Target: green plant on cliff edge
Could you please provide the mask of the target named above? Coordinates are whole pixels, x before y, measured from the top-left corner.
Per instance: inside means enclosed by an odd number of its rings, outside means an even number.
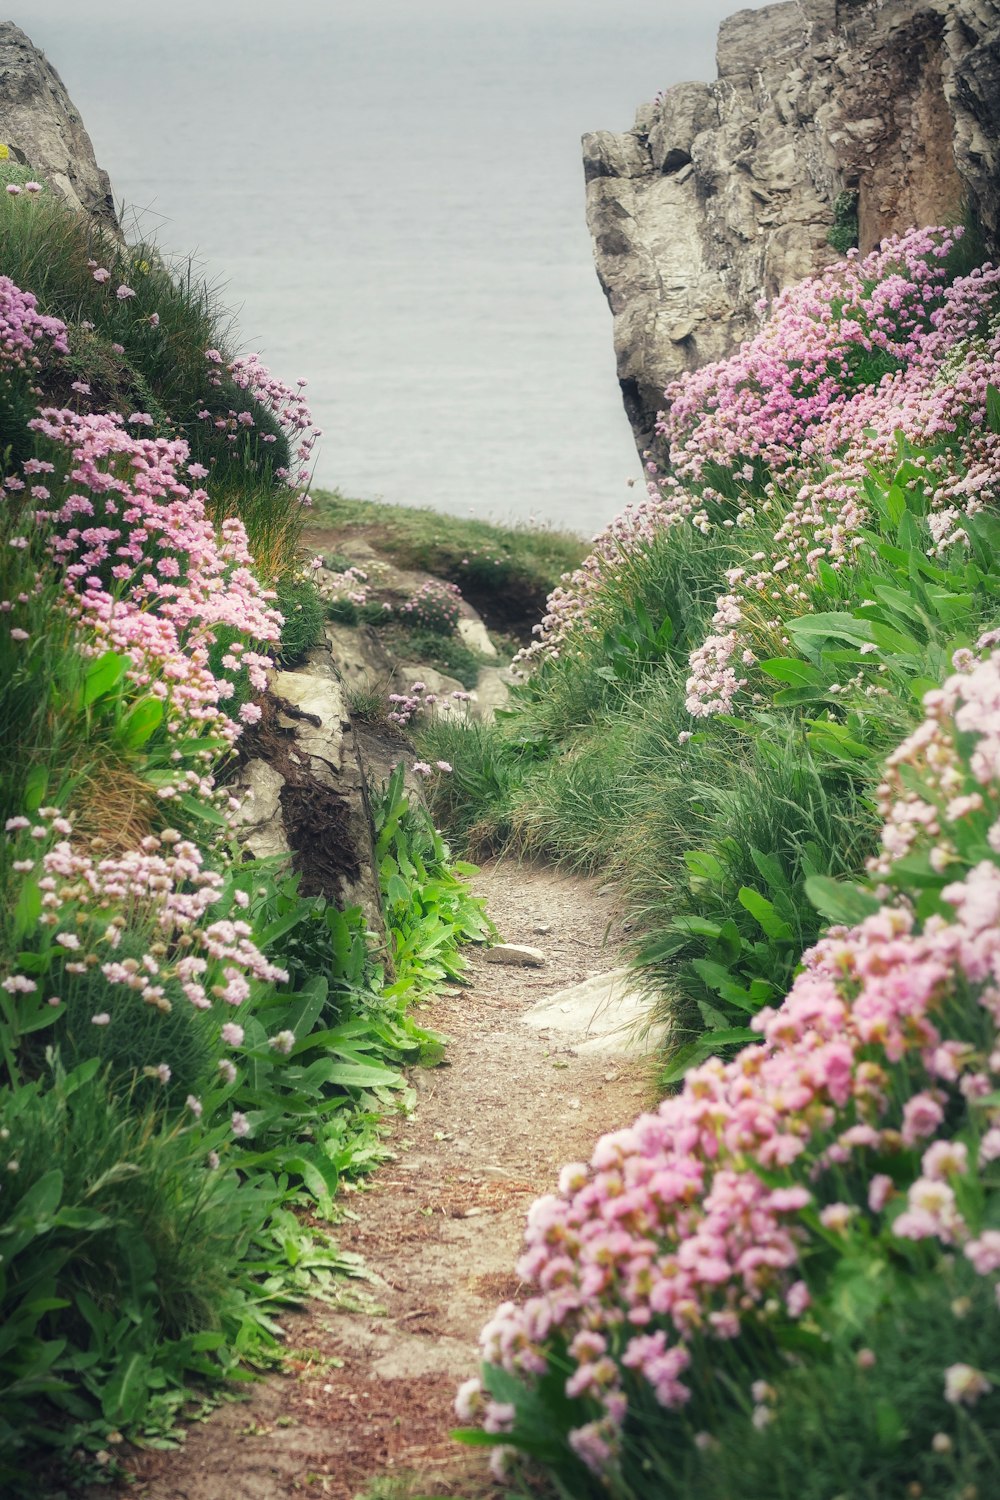
[[[858,209],[859,195],[856,189],[840,192],[833,205],[833,226],[827,234],[827,243],[841,254],[845,254],[849,250],[857,247],[859,242],[859,232]]]

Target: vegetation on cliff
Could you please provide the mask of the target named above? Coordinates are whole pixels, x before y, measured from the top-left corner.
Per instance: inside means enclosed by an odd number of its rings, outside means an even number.
[[[78,1472],[109,1476],[122,1435],[162,1435],[191,1390],[276,1358],[276,1312],[307,1295],[331,1298],[357,1268],[328,1235],[338,1182],[379,1160],[378,1114],[406,1097],[400,1063],[439,1055],[440,1043],[408,1015],[409,1002],[461,966],[457,945],[489,930],[427,818],[396,779],[376,801],[376,838],[388,933],[380,946],[360,909],[337,910],[276,859],[247,861],[234,837],[231,772],[244,731],[260,723],[271,659],[296,660],[313,642],[323,612],[297,558],[314,430],[301,389],[275,380],[255,357],[234,353],[208,290],[165,265],[153,246],[127,246],[76,216],[24,169],[3,162],[0,186],[0,823],[0,1486],[7,1495],[36,1487],[45,1449],[74,1454]]]
[[[591,866],[611,864],[640,924],[635,965],[661,991],[670,1033],[665,1082],[684,1085],[628,1129],[606,1137],[532,1210],[520,1273],[530,1291],[484,1329],[484,1378],[459,1397],[468,1440],[493,1445],[501,1473],[518,1454],[540,1463],[563,1495],[802,1496],[986,1493],[997,1486],[1000,1382],[995,1356],[1000,1235],[997,992],[1000,897],[999,651],[1000,271],[964,262],[961,231],[915,231],[779,296],[757,335],[731,359],[689,375],[667,393],[671,472],[652,476],[649,499],[612,525],[583,567],[554,594],[514,710],[488,730],[441,723],[424,731],[424,753],[446,755],[456,773],[435,787],[438,814],[475,846],[509,844]]]

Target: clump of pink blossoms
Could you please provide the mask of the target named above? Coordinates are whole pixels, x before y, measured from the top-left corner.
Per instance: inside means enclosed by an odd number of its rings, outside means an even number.
[[[207,496],[185,474],[190,451],[182,440],[142,438],[126,432],[121,417],[46,408],[32,425],[55,445],[54,461],[34,459],[4,481],[8,506],[19,505],[21,526],[40,539],[65,582],[64,607],[80,625],[82,639],[94,653],[111,647],[129,658],[131,682],[166,702],[170,731],[208,728],[233,741],[240,725],[225,712],[224,701],[234,693],[234,675],[246,671],[254,688],[263,689],[269,658],[249,646],[278,642],[282,618],[270,602],[274,596],[257,582],[242,521],[227,519],[218,535],[206,512]],[[222,629],[244,636],[228,650],[231,676],[217,675],[210,665],[210,653]]]
[[[36,883],[40,904],[37,933],[32,935],[33,964],[4,976],[0,986],[22,1006],[59,1007],[71,978],[97,966],[106,982],[105,1008],[94,1024],[128,1025],[128,1006],[143,1005],[168,1013],[177,1002],[204,1011],[240,1006],[251,996],[251,981],[285,982],[287,973],[270,962],[255,945],[251,923],[238,916],[211,916],[224,894],[226,878],[205,866],[201,851],[189,840],[171,828],[143,838],[138,848],[104,858],[72,843],[72,824],[54,808],[42,808],[33,820],[21,815],[7,820],[5,831],[15,871]],[[115,956],[126,930],[148,933],[147,950],[139,959]],[[236,1046],[243,1030],[228,1021],[219,1029],[222,1040]]]
[[[738,1349],[746,1332],[758,1350],[806,1313],[830,1243],[865,1220],[871,1236],[948,1246],[994,1283],[1000,1270],[1000,1235],[965,1218],[956,1189],[961,1179],[1000,1156],[1000,1113],[995,1102],[1000,1073],[1000,855],[974,864],[942,892],[949,914],[929,917],[921,931],[905,898],[887,904],[853,929],[835,929],[811,950],[784,1004],[754,1017],[763,1044],[747,1047],[729,1064],[714,1058],[688,1074],[682,1093],[598,1142],[590,1162],[564,1168],[557,1192],[532,1208],[518,1274],[535,1289],[524,1305],[504,1304],[482,1333],[483,1358],[531,1383],[568,1350],[567,1396],[581,1401],[580,1423],[568,1441],[595,1473],[613,1473],[626,1414],[641,1382],[666,1409],[690,1412],[693,1427],[707,1427],[698,1405],[716,1340]],[[934,734],[994,801],[1000,792],[997,716],[1000,687],[1000,652],[951,679],[928,705]],[[927,744],[918,731],[896,758],[917,767]],[[941,828],[966,816],[963,806],[939,808]]]
[[[730,358],[686,375],[665,393],[671,403],[659,426],[670,447],[671,473],[661,477],[652,463],[648,499],[623,513],[595,542],[593,554],[550,597],[538,640],[520,659],[557,656],[571,647],[574,632],[601,629],[601,593],[616,581],[628,556],[677,523],[707,535],[721,528],[764,527],[774,538],[750,563],[730,570],[711,636],[692,655],[686,707],[696,718],[727,710],[748,681],[735,667],[749,654],[772,654],[781,619],[811,608],[809,589],[821,560],[838,570],[848,567],[870,513],[865,487],[871,467],[895,467],[899,434],[916,452],[915,462],[937,549],[963,541],[962,517],[980,510],[1000,468],[1000,439],[982,419],[988,385],[1000,382],[1000,270],[986,265],[947,284],[947,258],[961,230],[920,229],[889,240],[866,258],[854,257],[779,295],[762,330]],[[875,360],[882,377],[860,376],[862,362]]]

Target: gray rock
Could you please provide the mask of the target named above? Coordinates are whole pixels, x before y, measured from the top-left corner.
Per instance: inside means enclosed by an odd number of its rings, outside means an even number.
[[[377,631],[369,626],[353,626],[328,621],[323,629],[330,648],[335,668],[342,682],[348,687],[382,684],[387,684],[393,672],[393,661],[380,640]]]
[[[510,687],[515,679],[510,669],[485,666],[480,670],[471,706],[472,717],[486,723],[494,717],[496,709],[507,707],[510,695]]]
[[[13,22],[0,22],[0,141],[10,147],[12,154],[38,172],[73,208],[93,214],[117,232],[118,228],[109,177],[96,163],[92,143],[58,73],[25,34]]]
[[[487,658],[497,658],[498,653],[481,618],[471,610],[471,606],[464,606],[469,612],[458,619],[457,632],[461,640],[470,649]]]
[[[665,1028],[653,1020],[654,999],[634,988],[634,980],[627,969],[623,968],[592,977],[579,984],[562,990],[540,1001],[522,1016],[523,1023],[535,1029],[572,1038],[578,1054],[645,1055],[662,1046]]]
[[[239,843],[256,858],[285,857],[291,854],[281,815],[280,793],[285,784],[284,778],[278,770],[263,760],[255,759],[246,764],[239,777],[241,804],[238,812],[233,815],[233,823]]]
[[[583,141],[588,216],[599,277],[613,314],[619,382],[640,452],[656,448],[655,423],[666,386],[685,371],[727,356],[757,327],[756,300],[817,272],[838,257],[827,241],[835,199],[844,191],[857,192],[861,251],[893,232],[954,219],[968,198],[992,252],[1000,246],[1000,0],[793,0],[734,15],[719,29],[717,82],[676,84],[657,105],[641,107],[631,132],[589,134]]]
[[[274,672],[269,689],[279,701],[278,732],[267,739],[268,759],[254,758],[242,769],[237,787],[244,791],[237,833],[246,849],[258,857],[289,854],[294,867],[302,871],[302,894],[322,894],[339,907],[361,906],[373,931],[382,929],[381,901],[376,877],[367,781],[345,699],[328,645],[311,651],[303,667],[295,672]]]
[[[531,946],[516,944],[498,944],[484,951],[484,957],[489,963],[526,967],[543,967],[546,963],[544,952]]]

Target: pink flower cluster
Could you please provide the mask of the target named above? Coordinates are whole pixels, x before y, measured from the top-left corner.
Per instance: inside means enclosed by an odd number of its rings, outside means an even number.
[[[838,570],[849,567],[872,509],[866,487],[872,467],[896,470],[900,434],[915,453],[906,486],[927,508],[936,551],[963,541],[962,518],[982,508],[1000,466],[1000,438],[983,420],[987,385],[1000,383],[1000,269],[984,267],[945,285],[945,260],[961,230],[917,230],[889,241],[864,260],[853,258],[779,296],[763,329],[731,358],[687,375],[666,393],[672,404],[660,427],[670,443],[672,473],[659,477],[653,464],[647,500],[625,512],[598,538],[592,556],[551,595],[536,643],[520,659],[560,655],[576,632],[601,629],[603,593],[624,576],[630,555],[681,522],[706,535],[717,527],[771,530],[774,542],[727,576],[724,633],[717,618],[711,639],[692,656],[687,705],[695,717],[727,710],[740,687],[729,660],[772,655],[780,648],[781,620],[811,609],[811,592],[821,560]],[[858,382],[857,359],[881,356],[890,367],[874,385]]]
[[[0,370],[14,368],[33,370],[39,367],[39,348],[56,353],[68,354],[67,331],[61,320],[38,313],[37,298],[31,293],[20,290],[9,277],[0,275]]]
[[[463,705],[471,701],[472,695],[464,690],[454,690],[447,700],[427,688],[423,681],[415,681],[405,693],[393,693],[388,695],[387,702],[391,706],[386,714],[387,720],[401,729],[407,727],[416,715],[424,711],[437,709],[446,714],[451,712],[454,706]]]
[[[585,1401],[571,1444],[596,1473],[613,1470],[631,1395],[641,1381],[665,1408],[690,1412],[693,1430],[710,1424],[698,1408],[696,1363],[712,1360],[712,1342],[725,1341],[738,1355],[741,1336],[753,1330],[755,1348],[804,1315],[821,1286],[823,1256],[858,1230],[885,1241],[926,1240],[961,1250],[978,1273],[995,1281],[1000,1267],[1000,1234],[968,1219],[977,1196],[958,1192],[962,1179],[1000,1156],[1000,1044],[1000,861],[982,860],[942,892],[953,915],[931,917],[920,931],[906,900],[888,905],[852,929],[834,929],[810,953],[784,1004],[754,1018],[763,1043],[746,1048],[729,1064],[713,1058],[689,1074],[682,1093],[598,1143],[590,1162],[564,1168],[557,1194],[538,1201],[531,1211],[519,1274],[535,1288],[525,1305],[504,1304],[482,1334],[484,1359],[530,1381],[547,1371],[553,1350],[567,1348],[572,1361],[565,1394]],[[930,721],[958,756],[957,733],[977,737],[969,760],[994,799],[1000,791],[1000,763],[997,759],[1000,652],[932,695]],[[943,705],[955,709],[949,730]],[[921,747],[910,743],[911,765]]]
[[[862,260],[855,253],[820,276],[786,289],[775,300],[766,324],[733,357],[691,373],[666,389],[669,409],[658,425],[670,444],[672,469],[680,480],[701,481],[709,463],[731,472],[758,461],[775,473],[796,464],[803,440],[824,448],[813,429],[824,427],[849,404],[859,384],[854,370],[858,359],[880,354],[900,368],[921,355],[923,340],[943,302],[947,279],[946,260],[962,231],[926,229],[887,239],[880,248]]]
[[[887,875],[895,861],[907,855],[918,844],[929,845],[931,865],[941,873],[961,858],[954,839],[959,825],[967,836],[973,826],[980,830],[985,843],[1000,857],[1000,681],[992,660],[978,663],[970,652],[961,652],[961,669],[939,689],[924,695],[925,721],[887,758],[885,776],[878,789],[879,808],[884,820],[880,853],[871,866],[874,875]],[[967,764],[955,743],[954,730],[976,736],[975,747]]]
[[[411,624],[449,633],[455,629],[460,615],[461,591],[456,585],[431,578],[421,585],[413,595],[399,606],[398,615]]]
[[[249,394],[271,413],[291,441],[294,472],[278,475],[297,485],[306,485],[310,477],[310,460],[316,442],[322,433],[314,424],[310,408],[303,394],[306,381],[302,378],[292,387],[274,376],[263,364],[258,355],[253,353],[236,357],[227,366],[229,374],[235,385]],[[233,414],[237,423],[244,425],[249,413]],[[219,351],[209,350],[206,357],[210,359]]]
[[[207,727],[233,740],[240,730],[221,705],[233,694],[236,675],[246,671],[254,688],[263,689],[268,658],[250,646],[279,640],[282,619],[254,575],[245,529],[237,518],[223,521],[220,538],[207,515],[205,491],[194,486],[185,470],[190,452],[182,440],[144,438],[127,433],[120,417],[45,408],[32,425],[65,455],[60,464],[34,459],[4,481],[9,506],[21,505],[21,518],[33,534],[41,536],[66,585],[65,603],[93,652],[112,647],[129,658],[132,682],[168,703],[170,731]],[[208,659],[222,629],[246,638],[231,645],[223,662],[230,675],[215,675]]]
[[[93,1018],[97,1025],[115,1024],[117,1007],[139,1002],[166,1013],[181,999],[200,1010],[240,1005],[250,997],[252,980],[273,983],[287,980],[287,973],[269,962],[255,945],[250,923],[238,917],[211,918],[211,909],[224,897],[225,877],[204,866],[202,854],[193,843],[171,828],[144,838],[137,849],[103,859],[71,842],[72,825],[54,808],[42,808],[34,821],[21,815],[8,820],[5,828],[15,871],[36,882],[41,907],[37,950],[49,957],[44,980],[50,1007],[61,1005],[60,989],[73,976],[98,966],[107,984],[108,1010]],[[14,971],[1,982],[10,995],[40,996],[37,965],[28,972]],[[148,932],[147,950],[138,958],[114,956],[126,930]],[[233,1046],[243,1042],[243,1029],[228,1021],[220,1030],[221,1039]]]

